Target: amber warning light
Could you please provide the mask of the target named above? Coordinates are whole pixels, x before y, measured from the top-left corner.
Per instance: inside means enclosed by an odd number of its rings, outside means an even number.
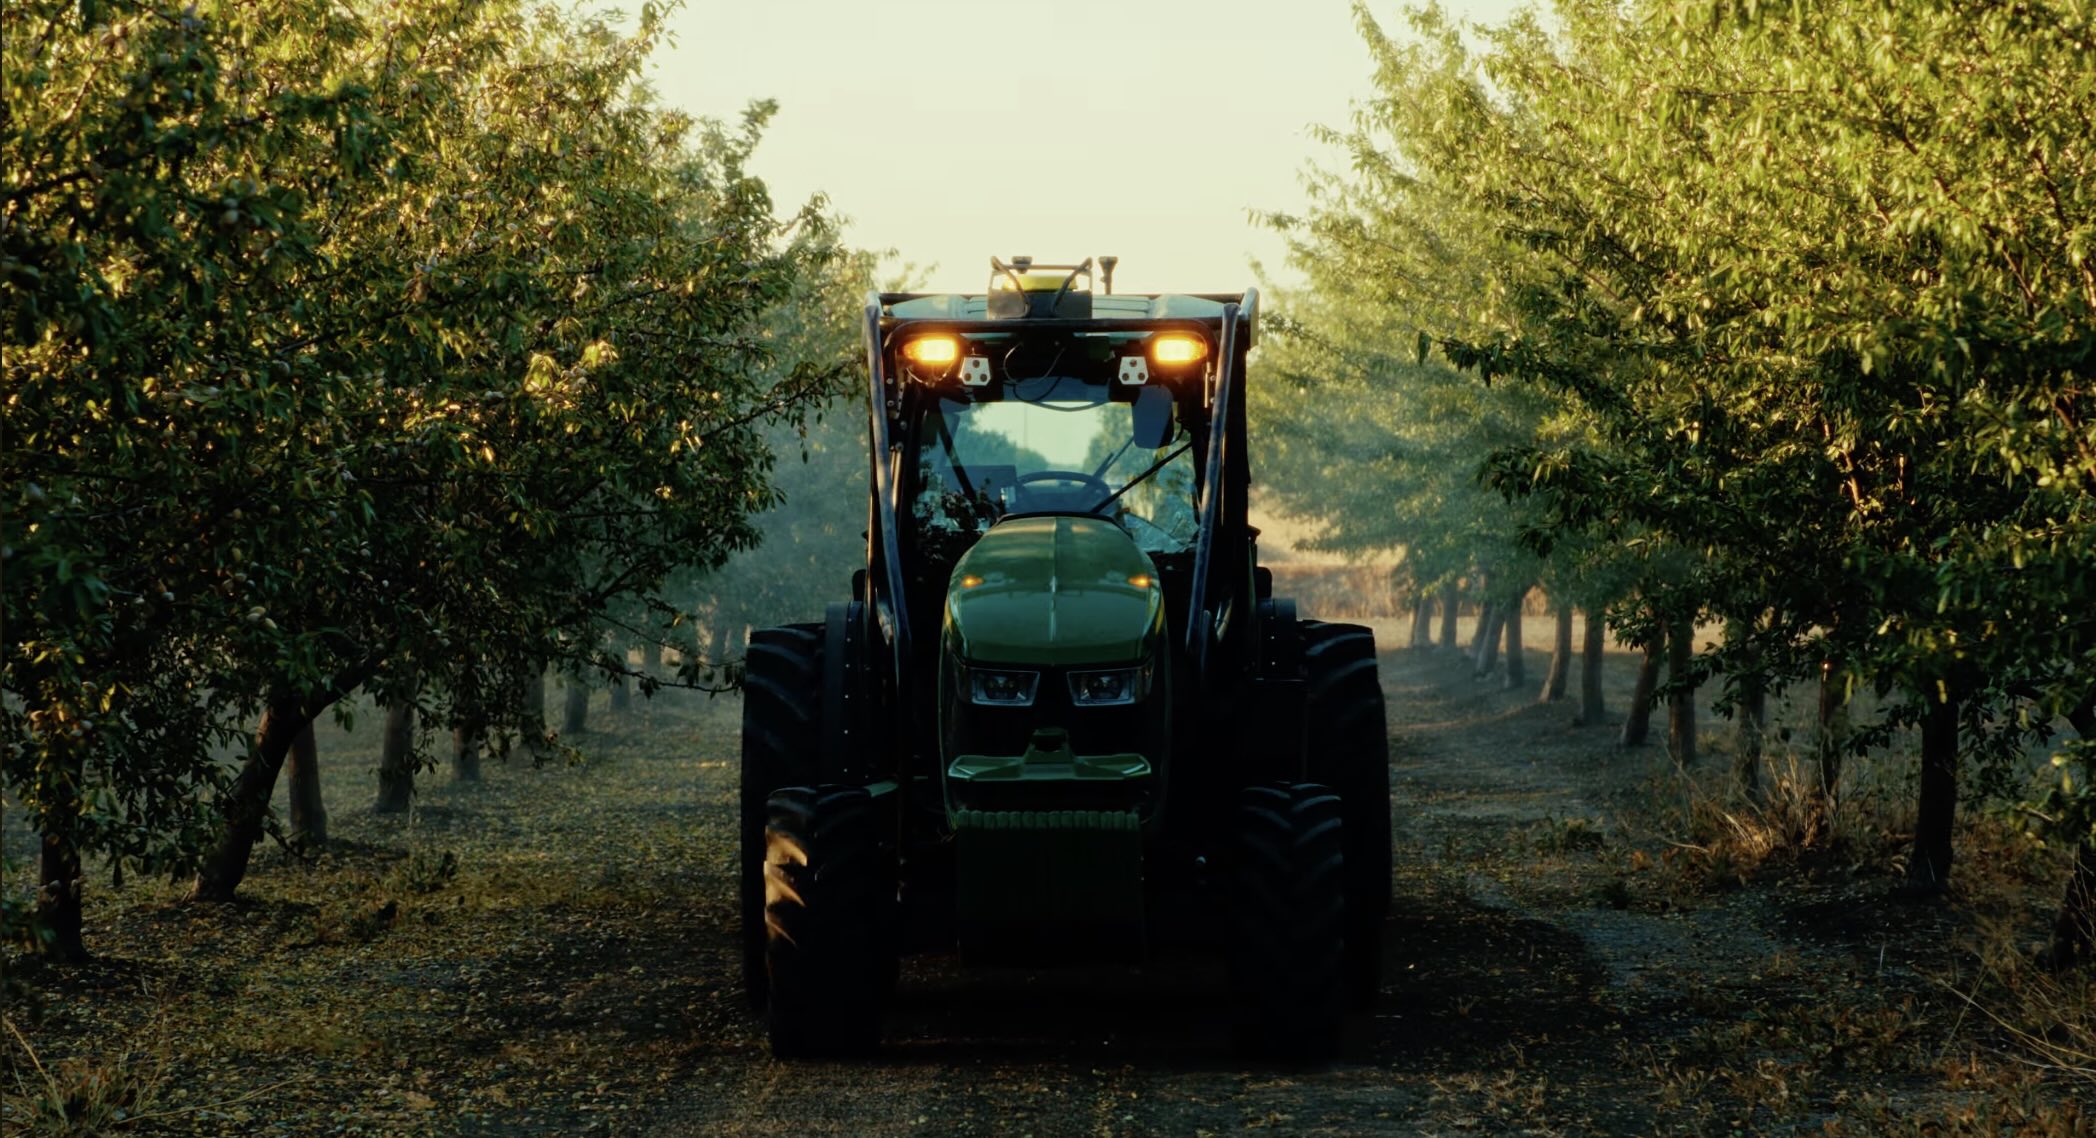
[[[1208,353],[1207,343],[1197,336],[1182,334],[1160,334],[1152,339],[1149,353],[1153,364],[1162,367],[1184,366],[1198,363],[1205,359]]]
[[[909,362],[936,370],[950,367],[960,358],[959,338],[951,336],[925,336],[908,341],[903,347],[903,355]]]

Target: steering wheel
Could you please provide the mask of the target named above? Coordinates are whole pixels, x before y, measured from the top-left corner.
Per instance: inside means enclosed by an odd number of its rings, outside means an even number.
[[[1080,485],[1094,489],[1098,492],[1098,500],[1102,501],[1113,493],[1108,483],[1100,477],[1082,471],[1060,470],[1041,470],[1018,475],[1012,484],[1030,496],[1031,492],[1024,489],[1031,484],[1049,482]]]

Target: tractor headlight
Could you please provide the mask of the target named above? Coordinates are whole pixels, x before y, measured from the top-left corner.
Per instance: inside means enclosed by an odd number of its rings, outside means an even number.
[[[969,685],[972,702],[980,705],[1010,707],[1028,707],[1033,704],[1039,678],[1039,672],[997,669],[970,668],[969,673]]]
[[[1145,697],[1150,689],[1151,666],[1146,665],[1134,668],[1073,672],[1067,677],[1073,704],[1080,706],[1107,706],[1132,704]]]

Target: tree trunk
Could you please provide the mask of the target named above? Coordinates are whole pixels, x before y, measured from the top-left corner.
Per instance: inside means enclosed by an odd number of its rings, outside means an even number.
[[[521,743],[526,753],[536,757],[544,750],[546,732],[545,709],[547,686],[543,668],[535,667],[522,682],[519,692],[521,711],[520,721]]]
[[[1902,893],[1911,896],[1932,896],[1945,891],[1953,857],[1952,841],[1958,791],[1958,698],[1954,695],[1946,700],[1930,699],[1922,723],[1920,788],[1914,844]]]
[[[1677,767],[1685,769],[1693,765],[1697,755],[1697,725],[1695,688],[1689,681],[1695,654],[1693,620],[1683,620],[1671,627],[1667,634],[1668,677],[1670,685],[1668,724],[1668,750]]]
[[[1474,629],[1466,652],[1473,662],[1474,671],[1483,657],[1484,643],[1492,627],[1492,615],[1493,605],[1488,601],[1481,601]]]
[[[1474,665],[1474,675],[1478,678],[1486,678],[1493,674],[1498,665],[1501,632],[1506,616],[1504,606],[1495,603],[1487,606],[1479,617],[1484,630]]]
[[[1522,593],[1514,597],[1506,606],[1503,624],[1503,636],[1505,663],[1505,687],[1509,690],[1520,690],[1526,686],[1525,647],[1523,640],[1523,614],[1526,592],[1525,588]]]
[[[411,697],[386,707],[381,740],[381,753],[378,774],[378,794],[372,808],[375,814],[405,813],[410,807],[414,790],[415,762],[413,747],[415,727],[415,705]]]
[[[2060,909],[2053,926],[2050,942],[2044,955],[2044,962],[2055,968],[2066,968],[2085,958],[2096,939],[2096,842],[2085,840],[2077,844],[2074,865],[2070,873]]]
[[[1665,636],[1656,630],[1642,647],[1643,656],[1630,703],[1619,737],[1620,745],[1626,747],[1641,746],[1647,741],[1654,694],[1663,660]]]
[[[296,702],[287,698],[272,700],[265,713],[257,743],[243,763],[225,806],[225,833],[199,869],[187,899],[193,902],[230,902],[245,876],[255,843],[261,835],[279,773],[296,739],[312,722]]]
[[[1414,649],[1430,648],[1432,644],[1433,603],[1431,597],[1422,593],[1417,599],[1414,606],[1414,615],[1409,646]]]
[[[1581,710],[1578,722],[1585,726],[1599,726],[1604,722],[1606,711],[1603,683],[1607,636],[1606,621],[1601,613],[1589,609],[1585,611],[1581,663]]]
[[[1552,656],[1539,695],[1539,702],[1552,702],[1564,699],[1566,695],[1573,651],[1573,634],[1574,612],[1572,606],[1561,601],[1555,607],[1555,624]]]
[[[1456,650],[1459,646],[1457,626],[1459,612],[1460,590],[1456,585],[1451,583],[1442,589],[1442,604],[1440,622],[1439,645],[1443,650]]]
[[[463,726],[455,726],[452,733],[453,743],[452,767],[453,781],[457,783],[477,783],[482,781],[481,764],[483,731]]]
[[[655,636],[659,634],[652,634],[641,642],[641,671],[650,678],[660,678],[663,664],[663,646]]]
[[[630,647],[621,636],[608,636],[606,640],[606,654],[615,664],[615,669],[608,674],[608,711],[619,714],[629,709],[630,703],[630,677],[626,675],[631,655]]]
[[[1837,672],[1831,659],[1823,660],[1816,715],[1815,746],[1818,769],[1818,793],[1826,809],[1831,813],[1835,803],[1843,766],[1846,729],[1846,679]]]
[[[294,740],[287,761],[290,832],[294,844],[303,849],[319,848],[327,843],[327,819],[317,758],[317,744],[313,724],[310,719]]]
[[[84,922],[83,869],[76,848],[61,835],[48,832],[41,835],[39,861],[40,888],[37,901],[36,922],[50,933],[50,939],[40,945],[40,953],[48,959],[66,962],[79,962],[87,958],[83,932]]]
[[[2096,938],[2096,841],[2085,839],[2078,843],[2059,912],[2054,923],[2050,943],[2044,955],[2044,962],[2055,968],[2065,968],[2086,957]],[[2096,739],[2096,705],[2085,704],[2068,715],[2082,739]]]
[[[589,689],[580,674],[566,678],[564,712],[561,731],[564,736],[580,735],[587,731],[587,718],[589,699]]]
[[[717,670],[721,668],[726,661],[733,646],[733,641],[728,621],[724,618],[717,618],[711,626],[702,664],[704,668]]]
[[[1728,623],[1727,640],[1737,647],[1739,663],[1735,775],[1741,791],[1752,801],[1762,798],[1761,765],[1766,717],[1766,681],[1761,672],[1759,654],[1750,646],[1751,626],[1742,620]]]

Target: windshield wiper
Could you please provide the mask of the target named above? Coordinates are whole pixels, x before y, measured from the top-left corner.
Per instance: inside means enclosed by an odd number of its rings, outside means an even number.
[[[978,522],[986,520],[994,522],[994,518],[985,518],[978,504],[975,490],[963,464],[955,452],[954,440],[944,414],[934,416],[938,426],[938,435],[941,446],[949,462],[949,466],[960,486],[964,499],[968,502],[971,513]]]
[[[1193,441],[1190,437],[1186,442],[1157,461],[1118,490],[1092,508],[1088,512],[1096,514],[1104,510],[1137,485],[1149,478],[1181,454],[1190,449]]]
[[[1127,440],[1091,472],[1094,478],[1101,478],[1109,468],[1121,458],[1134,444],[1136,439],[1132,436]]]

